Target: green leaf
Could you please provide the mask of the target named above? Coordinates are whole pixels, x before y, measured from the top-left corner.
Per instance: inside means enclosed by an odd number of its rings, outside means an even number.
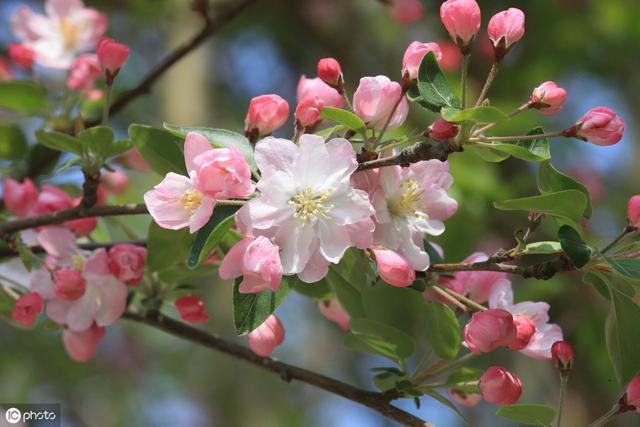
[[[363,308],[367,319],[375,320],[389,325],[405,331],[413,331],[417,325],[423,326],[421,320],[423,316],[424,300],[421,294],[411,289],[394,287],[387,284],[380,279],[374,287],[367,287],[361,292]]]
[[[503,418],[513,421],[528,425],[534,425],[547,427],[551,425],[556,416],[556,412],[554,408],[546,405],[536,404],[514,404],[516,405],[506,406],[501,408],[497,411],[497,415]]]
[[[257,166],[254,157],[254,151],[252,146],[248,139],[242,135],[228,130],[203,127],[185,127],[164,123],[164,128],[184,139],[188,133],[195,132],[200,134],[207,138],[212,145],[216,148],[228,148],[233,145],[241,151],[250,167],[253,172],[257,172]]]
[[[483,373],[482,370],[470,368],[461,368],[460,370],[453,373],[446,380],[447,387],[462,391],[466,393],[480,393],[479,385],[478,383]]]
[[[103,126],[95,126],[97,127],[92,127],[80,132],[78,136],[86,152],[103,162],[106,158],[114,139],[114,133],[109,127]]]
[[[353,113],[349,111],[343,109],[331,107],[324,107],[321,111],[321,117],[327,120],[329,120],[345,126],[350,129],[357,131],[364,131],[366,127],[365,123],[360,117]]]
[[[640,307],[629,297],[610,286],[609,290],[611,298],[611,304],[610,311],[605,323],[606,339],[606,343],[608,351],[618,382],[622,385],[627,384],[630,379],[637,375],[640,370],[640,340],[637,339],[637,331],[640,324]]]
[[[83,147],[81,141],[77,138],[71,136],[60,132],[48,132],[41,130],[39,130],[35,133],[39,143],[47,147],[58,151],[74,153],[80,155],[83,151]]]
[[[513,142],[504,142],[491,144],[492,148],[509,154],[516,158],[531,162],[540,162],[548,160],[551,156],[549,146],[548,138],[541,138],[539,139],[526,139]],[[538,127],[526,134],[529,135],[541,134],[545,131],[540,127]]]
[[[218,246],[221,240],[224,236],[234,224],[234,215],[241,206],[223,205],[217,205],[214,209],[213,214],[207,224],[197,232],[193,245],[187,259],[187,267],[194,268],[208,257],[214,248]]]
[[[476,144],[472,145],[465,145],[464,150],[466,152],[470,152],[476,155],[482,159],[489,162],[496,163],[501,162],[509,158],[510,154],[506,152],[501,151],[495,148],[500,144]]]
[[[587,219],[591,217],[592,212],[591,199],[589,191],[584,185],[554,168],[548,160],[540,164],[538,171],[537,180],[537,184],[540,191],[542,194],[556,192],[564,190],[577,190],[583,193],[587,202],[582,215]]]
[[[581,230],[580,222],[587,203],[587,199],[581,191],[575,190],[565,190],[552,193],[547,193],[537,196],[494,202],[494,206],[498,209],[508,211],[512,210],[531,211],[541,212],[559,218],[577,230]]]
[[[142,125],[133,124],[129,128],[129,135],[134,145],[153,170],[160,175],[163,176],[170,172],[174,172],[183,175],[187,175],[183,151],[183,140],[172,133],[165,130]]]
[[[117,156],[127,151],[133,147],[133,144],[131,140],[118,140],[110,144],[104,154],[104,158],[106,159]]]
[[[467,424],[468,424],[466,419],[456,405],[444,396],[439,393],[433,389],[423,389],[424,394],[429,396],[434,399],[446,406],[453,411]]]
[[[426,108],[435,112],[439,112],[442,107],[447,107],[460,108],[460,102],[449,86],[447,79],[440,69],[437,61],[433,52],[428,52],[422,60],[418,74],[417,88],[420,95],[418,102]]]
[[[553,254],[563,252],[560,242],[550,241],[541,241],[527,244],[522,254],[525,255]]]
[[[344,343],[346,347],[357,351],[378,354],[393,360],[399,361],[412,355],[415,351],[415,344],[412,338],[401,330],[380,322],[367,319],[357,318],[350,320],[350,332],[345,336]]]
[[[147,241],[147,266],[152,271],[161,271],[184,261],[192,245],[194,236],[188,232],[188,229],[176,230],[170,230],[162,228],[153,222],[149,226]]]
[[[591,256],[591,249],[583,240],[579,233],[568,225],[562,225],[558,232],[558,236],[562,249],[569,257],[577,268],[581,268],[588,263]]]
[[[446,107],[441,109],[442,118],[448,122],[457,123],[461,123],[466,121],[470,121],[476,123],[498,123],[509,119],[509,117],[503,112],[497,108],[489,106],[480,106],[462,110],[455,108]]]
[[[640,259],[607,259],[607,261],[615,270],[617,272],[624,276],[635,279],[640,279]]]
[[[460,327],[459,322],[453,311],[445,305],[435,301],[428,301],[426,305],[425,315],[427,339],[433,350],[438,356],[444,359],[452,359],[456,357],[460,348]]]
[[[349,248],[338,265],[331,265],[328,273],[324,280],[330,285],[340,303],[351,317],[366,317],[362,299],[363,299],[362,292],[366,283],[370,280],[366,273],[370,268],[362,252]]]
[[[0,159],[7,160],[18,160],[23,158],[26,154],[28,150],[28,143],[26,138],[20,127],[16,124],[12,123],[0,123]]]
[[[48,108],[48,101],[44,89],[30,82],[24,81],[10,81],[8,82],[0,83],[0,109],[8,110],[28,115],[46,115]]]
[[[295,281],[292,285],[294,290],[303,295],[316,300],[323,301],[327,300],[331,298],[332,290],[330,286],[325,279],[315,283],[310,284],[300,281]]]
[[[239,286],[243,279],[242,277],[236,279],[233,292],[233,304],[235,331],[238,336],[245,335],[252,331],[262,324],[276,309],[284,300],[292,289],[291,284],[295,281],[300,280],[295,276],[285,276],[282,280],[280,287],[277,292],[273,292],[269,289],[263,291],[255,294],[243,294],[239,292]]]

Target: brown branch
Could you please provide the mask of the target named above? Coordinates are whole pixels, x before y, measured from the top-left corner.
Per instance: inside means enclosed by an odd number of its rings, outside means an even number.
[[[478,271],[488,271],[503,272],[522,276],[524,278],[533,278],[543,280],[547,280],[551,278],[558,272],[566,272],[575,270],[573,263],[565,255],[561,254],[550,260],[535,264],[526,266],[513,265],[504,263],[488,261],[473,263],[444,263],[431,265],[428,271],[437,272]]]
[[[317,373],[268,358],[258,356],[245,347],[192,327],[157,313],[144,315],[130,312],[126,312],[124,317],[133,321],[146,324],[172,335],[229,355],[254,365],[278,375],[286,382],[294,380],[308,384],[345,398],[374,410],[386,417],[406,426],[422,427],[426,425],[424,421],[390,404],[391,400],[400,397],[397,393],[383,393],[364,390],[338,380]]]
[[[459,147],[455,146],[449,142],[437,142],[421,141],[414,145],[404,149],[399,153],[392,156],[369,161],[363,162],[358,165],[357,171],[361,171],[371,169],[389,166],[398,165],[406,167],[413,163],[426,160],[435,159],[442,161],[446,161],[451,153],[463,150]]]

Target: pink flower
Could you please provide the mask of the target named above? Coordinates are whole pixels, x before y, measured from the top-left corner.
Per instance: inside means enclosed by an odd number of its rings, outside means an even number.
[[[429,129],[429,137],[437,141],[444,141],[449,140],[457,136],[459,130],[458,126],[443,119],[439,118],[433,123]]]
[[[127,151],[122,157],[126,165],[127,166],[132,169],[145,172],[150,170],[148,163],[144,159],[140,153],[136,148],[131,148],[133,149]]]
[[[496,59],[501,60],[508,51],[523,37],[525,30],[525,16],[523,12],[516,8],[509,8],[508,10],[502,11],[494,15],[489,21],[487,30],[489,37],[493,44]]]
[[[105,328],[98,326],[94,322],[88,329],[81,331],[74,331],[66,328],[63,332],[63,344],[70,358],[77,362],[87,362],[95,356],[98,344],[105,335]]]
[[[311,97],[317,97],[323,102],[325,106],[340,108],[344,106],[344,100],[337,90],[333,88],[318,78],[309,79],[302,75],[298,83],[296,95],[297,97],[297,101],[300,102],[304,99]]]
[[[304,128],[309,128],[315,126],[320,120],[320,114],[325,103],[319,98],[314,96],[305,98],[298,103],[295,112],[296,121]]]
[[[401,255],[391,250],[379,246],[371,248],[371,252],[373,253],[380,277],[386,282],[391,285],[399,287],[406,287],[411,285],[415,280],[415,271],[409,261]]]
[[[372,209],[366,193],[352,188],[350,179],[357,166],[356,156],[351,144],[346,139],[336,138],[326,143],[320,136],[306,134],[301,136],[298,145],[289,140],[267,137],[256,144],[255,157],[262,176],[257,186],[260,196],[249,201],[236,213],[236,222],[240,231],[245,235],[264,236],[272,240],[281,250],[280,256],[284,275],[298,274],[301,280],[310,283],[318,281],[326,275],[330,263],[338,263],[348,248],[354,246],[363,249],[370,246],[373,229]]]
[[[424,14],[424,8],[420,0],[393,0],[389,10],[390,15],[398,22],[402,24],[410,24],[421,20]]]
[[[516,338],[514,342],[509,346],[510,349],[515,350],[522,350],[528,345],[536,331],[536,326],[534,322],[528,317],[523,315],[515,315],[513,318],[514,325],[516,326]]]
[[[203,323],[209,320],[209,316],[205,313],[205,304],[199,297],[192,295],[188,295],[175,299],[175,305],[181,318],[187,322],[195,324]]]
[[[437,61],[442,60],[442,53],[437,43],[424,43],[417,41],[413,41],[407,48],[404,54],[402,66],[402,78],[405,80],[416,80],[418,75],[418,71],[422,60],[428,52],[433,52]]]
[[[615,144],[621,140],[626,126],[624,121],[611,109],[604,107],[595,107],[589,111],[579,119],[575,126],[565,131],[565,136],[576,136],[593,144],[601,146],[607,146]]]
[[[226,148],[212,149],[207,140],[199,134],[195,133],[187,134],[187,140],[197,138],[208,145],[208,149],[197,155],[193,158],[191,171],[195,171],[193,179],[194,185],[205,195],[216,199],[233,198],[245,198],[249,196],[256,190],[251,181],[251,170],[242,153],[237,147],[233,146]]]
[[[107,78],[107,85],[111,84],[113,79],[117,75],[119,71],[125,64],[128,58],[130,51],[129,47],[110,38],[104,38],[97,44],[97,56],[101,67]]]
[[[640,412],[640,375],[633,378],[629,383],[626,390],[626,403],[631,406],[635,407],[636,412]]]
[[[468,46],[480,29],[481,19],[481,14],[480,9],[475,0],[447,0],[440,6],[440,14],[441,20],[451,38],[459,47],[464,48]]]
[[[321,314],[329,320],[338,324],[343,331],[348,331],[351,318],[349,314],[345,310],[335,296],[332,296],[329,300],[321,301],[318,304]]]
[[[245,120],[245,132],[248,134],[256,133],[258,137],[270,134],[277,129],[284,125],[288,118],[289,112],[289,106],[287,102],[279,96],[274,94],[268,94],[255,97],[251,99]]]
[[[464,329],[464,338],[467,345],[475,354],[479,354],[489,352],[500,347],[507,347],[513,344],[516,339],[517,330],[512,315],[508,312],[504,310],[494,309],[475,313],[467,324]]]
[[[109,193],[116,195],[121,195],[127,188],[129,184],[129,180],[127,175],[124,171],[117,169],[112,172],[108,171],[103,172],[101,176],[102,182]]]
[[[270,315],[260,326],[248,334],[248,341],[250,349],[256,354],[263,357],[269,357],[274,351],[285,339],[285,331],[281,322],[275,315]]]
[[[552,81],[546,81],[534,89],[529,102],[531,108],[537,109],[542,113],[546,115],[551,115],[560,110],[566,98],[567,94],[565,90],[559,87]]]
[[[629,225],[636,228],[640,227],[640,195],[634,195],[628,200],[627,209],[627,214]]]
[[[27,177],[21,184],[10,177],[6,177],[3,186],[3,196],[6,207],[15,215],[18,217],[23,217],[27,216],[35,204],[38,197],[38,192],[33,182]]]
[[[43,215],[71,208],[74,206],[73,201],[67,193],[60,189],[54,186],[45,184],[42,187],[32,211],[32,215]]]
[[[2,57],[0,57],[0,82],[4,82],[12,80],[13,76],[13,73],[9,61]]]
[[[456,44],[452,42],[448,39],[438,41],[438,44],[441,50],[442,54],[442,58],[439,62],[440,68],[444,71],[455,71],[459,70],[462,64],[462,56],[459,49]]]
[[[29,328],[34,325],[37,315],[42,312],[43,304],[43,299],[39,293],[35,292],[32,292],[28,294],[20,296],[16,302],[11,315],[12,320],[21,325]]]
[[[317,73],[319,78],[325,83],[330,86],[335,87],[341,84],[343,78],[341,68],[339,63],[336,59],[332,58],[323,58],[318,61],[317,67]]]
[[[468,294],[470,298],[477,302],[482,304],[489,300],[494,288],[502,283],[510,283],[507,279],[506,273],[485,271],[466,271],[462,272],[457,272],[454,277],[464,290],[463,294]],[[484,253],[478,252],[471,255],[462,262],[468,264],[486,261],[489,257]]]
[[[508,371],[504,368],[500,366],[491,366],[482,376],[479,383],[483,399],[490,403],[497,405],[510,405],[516,403],[520,398],[522,391],[522,385],[520,379],[514,374]]]
[[[466,407],[473,407],[477,406],[480,402],[482,398],[481,394],[475,393],[471,393],[456,389],[448,389],[449,395],[458,403]]]
[[[355,113],[366,123],[368,127],[377,130],[381,130],[387,121],[395,105],[402,96],[402,99],[388,124],[388,129],[394,129],[402,125],[406,119],[409,107],[406,98],[403,94],[401,86],[397,82],[393,82],[386,76],[379,75],[375,77],[364,77],[360,79],[360,83],[353,96],[353,105]]]
[[[43,66],[67,69],[78,54],[92,50],[105,32],[108,24],[107,17],[94,9],[86,8],[81,0],[47,0],[45,4],[46,16],[34,13],[28,6],[22,6],[11,16],[11,28],[13,33],[27,46],[35,51],[35,61]]]
[[[220,277],[226,280],[244,275],[244,278],[239,287],[240,293],[257,293],[269,288],[274,292],[279,289],[283,271],[280,259],[278,246],[274,245],[269,239],[263,236],[258,236],[257,238],[247,237],[232,247],[223,260],[219,269]]]
[[[561,340],[554,343],[551,348],[552,359],[556,365],[556,367],[562,371],[566,371],[570,370],[573,362],[574,356],[574,351],[571,345],[566,341]]]
[[[97,227],[97,218],[82,218],[65,222],[64,225],[74,232],[78,236],[86,236],[90,235],[93,230]]]
[[[84,295],[86,288],[86,280],[79,271],[69,268],[62,268],[54,273],[54,291],[57,298],[68,301],[75,301]]]
[[[109,268],[112,275],[122,282],[130,286],[137,285],[143,276],[146,255],[147,251],[146,248],[130,244],[116,244],[107,251]]]
[[[102,73],[96,54],[85,54],[78,56],[71,66],[66,84],[68,88],[72,90],[83,91],[91,88],[94,86],[96,79],[100,77]]]
[[[24,44],[14,43],[10,43],[8,46],[8,52],[9,56],[14,64],[23,69],[28,71],[31,70],[35,59],[35,53],[33,49],[29,46]]]

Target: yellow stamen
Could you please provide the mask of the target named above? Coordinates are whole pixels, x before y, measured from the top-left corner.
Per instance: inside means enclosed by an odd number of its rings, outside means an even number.
[[[84,265],[84,257],[80,255],[76,255],[71,258],[71,265],[74,270],[79,271],[83,271]]]
[[[303,226],[306,226],[307,222],[319,217],[330,218],[329,214],[334,207],[334,205],[327,205],[325,203],[333,191],[333,189],[329,188],[325,191],[317,193],[312,190],[311,187],[306,187],[305,189],[294,196],[288,202],[295,208],[294,217],[302,220]]]
[[[403,181],[400,187],[400,194],[390,201],[389,206],[389,210],[393,215],[404,216],[413,216],[428,219],[428,214],[424,213],[425,207],[421,202],[422,189],[418,183],[412,179],[408,179]]]
[[[60,24],[60,31],[61,31],[64,44],[67,49],[71,49],[75,48],[78,39],[79,33],[80,28],[76,24],[72,22],[67,19],[63,19]]]
[[[202,200],[202,194],[196,190],[192,189],[188,189],[183,195],[180,200],[181,205],[188,211],[193,214],[199,206]]]

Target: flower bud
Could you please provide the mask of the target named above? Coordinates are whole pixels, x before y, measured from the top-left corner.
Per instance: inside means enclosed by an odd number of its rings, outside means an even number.
[[[8,54],[13,63],[19,67],[27,71],[31,70],[35,59],[35,52],[30,46],[23,44],[16,43],[12,43],[8,45]]]
[[[551,352],[552,358],[558,369],[562,372],[568,372],[571,368],[573,362],[574,356],[574,351],[571,345],[566,341],[556,341],[551,348]]]
[[[604,107],[595,107],[589,111],[577,121],[576,125],[563,131],[563,136],[574,136],[589,142],[595,145],[604,146],[614,145],[621,140],[626,126],[624,121],[611,109]]]
[[[482,398],[481,394],[467,392],[463,390],[455,389],[448,389],[449,394],[455,401],[463,406],[468,407],[473,407],[477,406],[480,402]]]
[[[21,183],[18,182],[9,177],[7,177],[4,182],[3,189],[3,196],[6,207],[15,215],[19,217],[27,216],[35,204],[38,198],[38,193],[35,185],[28,177]]]
[[[634,195],[628,200],[627,209],[627,213],[629,225],[636,228],[640,228],[640,195]]]
[[[458,126],[443,119],[439,118],[431,125],[428,131],[428,136],[437,141],[442,141],[449,140],[457,136],[459,130]]]
[[[128,58],[130,51],[129,47],[110,38],[104,38],[98,43],[97,50],[97,55],[102,69],[105,74],[107,82],[107,85],[111,85],[118,72],[125,64]]]
[[[481,14],[479,6],[475,0],[447,0],[440,6],[440,14],[441,20],[452,39],[465,54],[469,53],[468,47],[480,29],[481,19]]]
[[[636,412],[640,412],[640,375],[633,378],[629,383],[626,390],[626,401],[627,405],[635,407]]]
[[[256,354],[263,357],[269,357],[273,352],[285,339],[285,331],[281,322],[276,316],[272,314],[257,328],[248,334],[248,341],[250,349]]]
[[[145,261],[147,251],[146,248],[130,244],[116,244],[108,250],[108,261],[109,269],[112,275],[122,282],[128,285],[133,286],[137,285],[143,276]]]
[[[128,187],[129,181],[127,174],[121,170],[114,170],[113,172],[107,171],[103,172],[101,176],[104,185],[109,193],[116,195],[121,195],[126,189]]]
[[[567,94],[565,90],[559,87],[552,81],[546,81],[533,90],[529,103],[530,108],[538,109],[542,114],[551,115],[560,110],[566,98]]]
[[[54,273],[54,290],[56,297],[66,301],[76,301],[84,295],[86,288],[86,280],[80,272],[76,270],[68,268],[64,268]]]
[[[319,98],[314,96],[315,97],[308,97],[299,102],[295,112],[295,117],[298,124],[303,128],[310,128],[316,125],[321,120],[320,115],[321,111],[324,106],[324,102]]]
[[[417,41],[413,41],[407,48],[404,54],[402,66],[402,77],[404,81],[412,81],[417,79],[420,65],[423,58],[429,52],[433,52],[437,61],[439,62],[443,56],[439,46],[437,43],[424,43]]]
[[[499,347],[507,347],[513,344],[517,337],[517,330],[512,315],[507,311],[500,309],[490,309],[485,311],[475,313],[465,327],[464,332],[464,338],[467,345],[472,352],[479,354],[489,352]]]
[[[78,91],[82,91],[90,89],[94,86],[95,80],[101,76],[102,72],[99,61],[97,56],[92,54],[84,54],[75,59],[70,69],[66,84],[69,89]]]
[[[513,321],[516,328],[516,338],[514,342],[507,347],[513,350],[522,350],[528,345],[536,331],[536,327],[534,322],[528,317],[524,315],[515,315]]]
[[[205,304],[199,297],[192,295],[188,295],[175,299],[175,305],[181,318],[185,321],[191,323],[196,324],[205,322],[209,320],[209,316],[205,313]]]
[[[406,119],[409,107],[406,98],[403,94],[401,86],[396,82],[391,81],[388,77],[380,75],[375,77],[364,77],[360,79],[360,83],[353,96],[353,105],[355,113],[366,123],[368,127],[377,130],[381,130],[387,121],[392,111],[394,106],[402,96],[399,104],[389,122],[388,129],[394,129],[402,125]]]
[[[319,78],[325,83],[330,86],[334,87],[338,87],[343,83],[343,78],[340,64],[336,59],[332,58],[321,58],[317,65],[317,73]]]
[[[287,120],[289,113],[289,105],[284,99],[277,95],[273,94],[268,94],[255,97],[251,100],[245,120],[245,133],[253,139],[270,134],[274,131],[282,126]]]
[[[394,251],[380,247],[374,247],[372,250],[380,277],[391,286],[404,287],[410,286],[414,282],[416,277],[414,269],[411,264],[406,258]]]
[[[41,191],[38,195],[36,202],[33,207],[33,211],[31,213],[35,215],[43,215],[74,207],[73,201],[68,194],[59,188],[51,185],[46,184],[42,186]]]
[[[245,276],[239,286],[239,292],[244,294],[251,293],[258,293],[268,289],[275,292],[279,289],[281,283],[283,271],[279,253],[280,248],[265,236],[246,237],[231,248],[224,258],[219,269],[219,276],[225,280]]]
[[[510,405],[516,403],[520,398],[522,391],[522,385],[520,379],[515,375],[504,368],[499,366],[492,366],[484,373],[480,379],[479,385],[482,396],[487,402],[497,405]]]
[[[494,48],[494,56],[496,61],[501,61],[513,46],[523,37],[525,30],[525,16],[523,12],[516,8],[509,8],[509,9],[498,13],[491,18],[488,25],[487,31]]]
[[[77,362],[87,362],[95,356],[98,344],[105,335],[105,328],[93,323],[92,326],[85,330],[81,331],[74,331],[70,329],[65,329],[63,332],[63,343],[66,351],[71,359]]]
[[[351,318],[350,316],[344,309],[336,297],[332,295],[331,299],[319,302],[319,309],[322,315],[327,318],[327,319],[336,323],[345,331],[348,331]]]
[[[393,0],[389,9],[390,15],[398,22],[402,24],[410,24],[421,20],[424,14],[424,8],[420,0]]]
[[[37,316],[42,310],[43,304],[43,300],[40,294],[36,292],[32,292],[28,294],[20,296],[17,300],[11,315],[12,320],[26,327],[32,327],[34,324]]]

